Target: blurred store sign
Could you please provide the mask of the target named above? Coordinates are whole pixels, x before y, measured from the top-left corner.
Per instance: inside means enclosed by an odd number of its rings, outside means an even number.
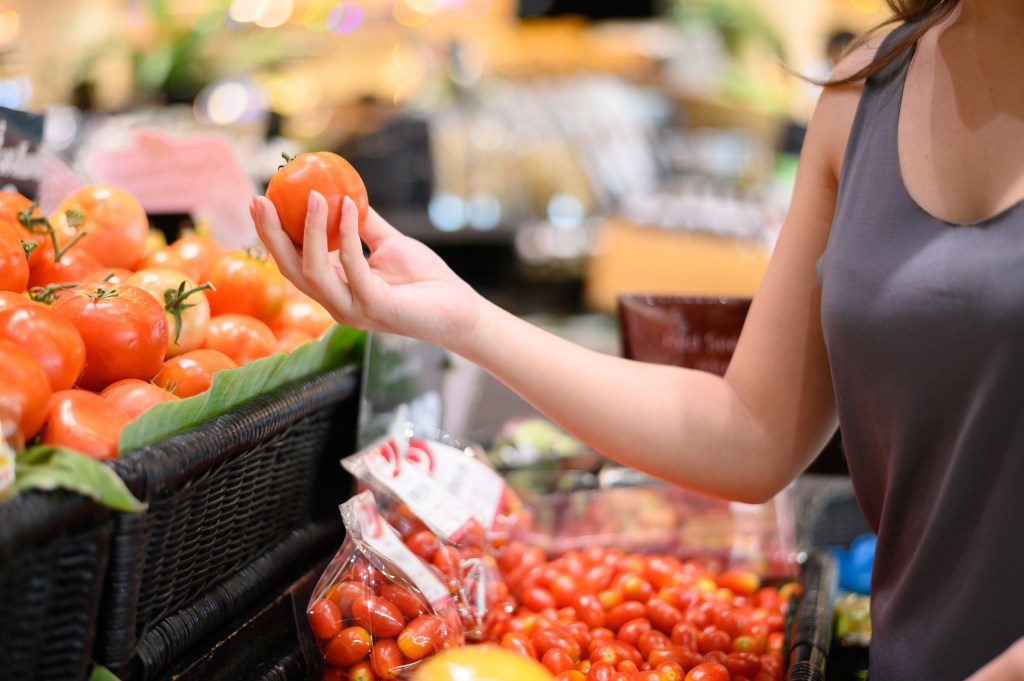
[[[209,134],[172,138],[154,129],[139,129],[122,147],[94,150],[85,162],[93,179],[123,187],[137,196],[149,214],[183,214],[191,216],[194,222],[208,224],[218,242],[227,247],[239,247],[251,244],[257,238],[247,206],[257,189],[231,145],[220,137]]]
[[[43,134],[44,116],[7,108],[0,107],[0,187],[12,186],[16,190],[28,197],[33,198],[37,196],[40,180],[42,176],[42,162],[39,150]]]

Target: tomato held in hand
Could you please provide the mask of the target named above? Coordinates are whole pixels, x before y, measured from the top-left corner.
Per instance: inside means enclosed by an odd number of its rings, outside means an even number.
[[[303,244],[305,221],[310,193],[313,189],[325,197],[328,209],[327,222],[327,238],[328,250],[337,250],[340,240],[339,229],[343,197],[348,196],[356,205],[360,232],[365,222],[369,208],[365,186],[357,171],[342,157],[330,152],[311,152],[298,155],[288,160],[269,181],[265,196],[275,205],[283,229],[295,244]]]
[[[86,345],[86,363],[78,386],[92,390],[100,390],[118,380],[126,378],[152,379],[161,369],[168,342],[168,327],[163,308],[150,294],[140,288],[128,285],[93,284],[74,288],[61,295],[53,305],[52,309],[66,318],[77,328]]]
[[[95,393],[87,390],[72,389],[55,392],[51,397],[41,443],[71,448],[98,459],[113,459],[117,457],[118,444],[121,431],[132,419],[127,414]]]

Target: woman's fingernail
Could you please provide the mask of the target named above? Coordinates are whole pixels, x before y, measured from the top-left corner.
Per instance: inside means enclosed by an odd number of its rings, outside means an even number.
[[[318,209],[319,205],[320,194],[314,190],[310,192],[307,209],[310,213]]]

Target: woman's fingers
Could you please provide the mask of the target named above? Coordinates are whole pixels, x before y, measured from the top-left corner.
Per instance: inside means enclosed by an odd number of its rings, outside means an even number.
[[[375,251],[379,245],[386,239],[391,237],[400,235],[400,232],[383,218],[371,207],[369,207],[367,218],[363,226],[361,237],[371,252]]]
[[[368,263],[363,253],[362,241],[359,234],[357,209],[354,202],[346,196],[343,200],[340,224],[340,244],[338,255],[340,263],[348,278],[350,288],[355,299],[365,298],[371,291],[373,276]]]
[[[250,212],[253,216],[256,229],[261,240],[272,253],[278,266],[287,277],[295,282],[295,275],[301,274],[301,257],[294,244],[281,227],[275,206],[266,197],[258,196],[253,198],[250,208]]]
[[[311,191],[309,196],[305,221],[302,254],[303,274],[308,279],[321,282],[325,281],[327,273],[331,270],[328,259],[327,250],[327,236],[326,232],[327,210],[326,201],[322,195],[315,191]]]

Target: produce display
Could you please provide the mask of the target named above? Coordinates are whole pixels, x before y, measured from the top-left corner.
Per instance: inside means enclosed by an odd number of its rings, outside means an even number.
[[[8,412],[16,415],[25,443],[69,448],[99,459],[116,458],[121,430],[153,404],[195,395],[209,389],[214,373],[280,352],[291,352],[304,343],[321,337],[335,322],[319,304],[290,285],[267,255],[257,249],[222,249],[212,238],[190,233],[168,244],[150,225],[141,203],[129,193],[112,185],[92,184],[72,192],[49,217],[41,214],[36,204],[15,191],[0,191],[0,356],[6,369],[0,377],[0,401]]]
[[[376,553],[390,562],[373,570],[355,569],[345,546],[321,579],[306,614],[322,655],[323,679],[356,678],[366,681],[415,675],[421,662],[458,644],[457,639],[496,646],[541,664],[558,681],[685,681],[782,679],[787,618],[801,589],[795,580],[766,584],[756,571],[693,558],[594,544],[552,553],[539,546],[525,507],[500,504],[509,491],[498,474],[473,453],[399,433],[343,460],[363,489],[354,504],[368,519],[356,533],[345,512],[350,543],[365,538],[367,523],[389,542]],[[443,638],[433,630],[421,632],[423,614],[449,612],[450,605],[460,615],[444,631],[461,624],[460,636]],[[376,621],[365,620],[356,644],[335,638],[350,630],[364,609]],[[517,522],[494,534],[494,516],[511,514]],[[392,587],[398,574],[421,576],[402,582],[403,591]],[[420,607],[403,606],[412,591]],[[330,654],[331,646],[344,647],[345,655]],[[486,489],[489,472],[498,488]],[[480,573],[492,560],[496,571]],[[340,560],[348,567],[343,575],[337,566]],[[416,591],[420,582],[427,584],[427,591]],[[474,581],[487,579],[483,589]]]

